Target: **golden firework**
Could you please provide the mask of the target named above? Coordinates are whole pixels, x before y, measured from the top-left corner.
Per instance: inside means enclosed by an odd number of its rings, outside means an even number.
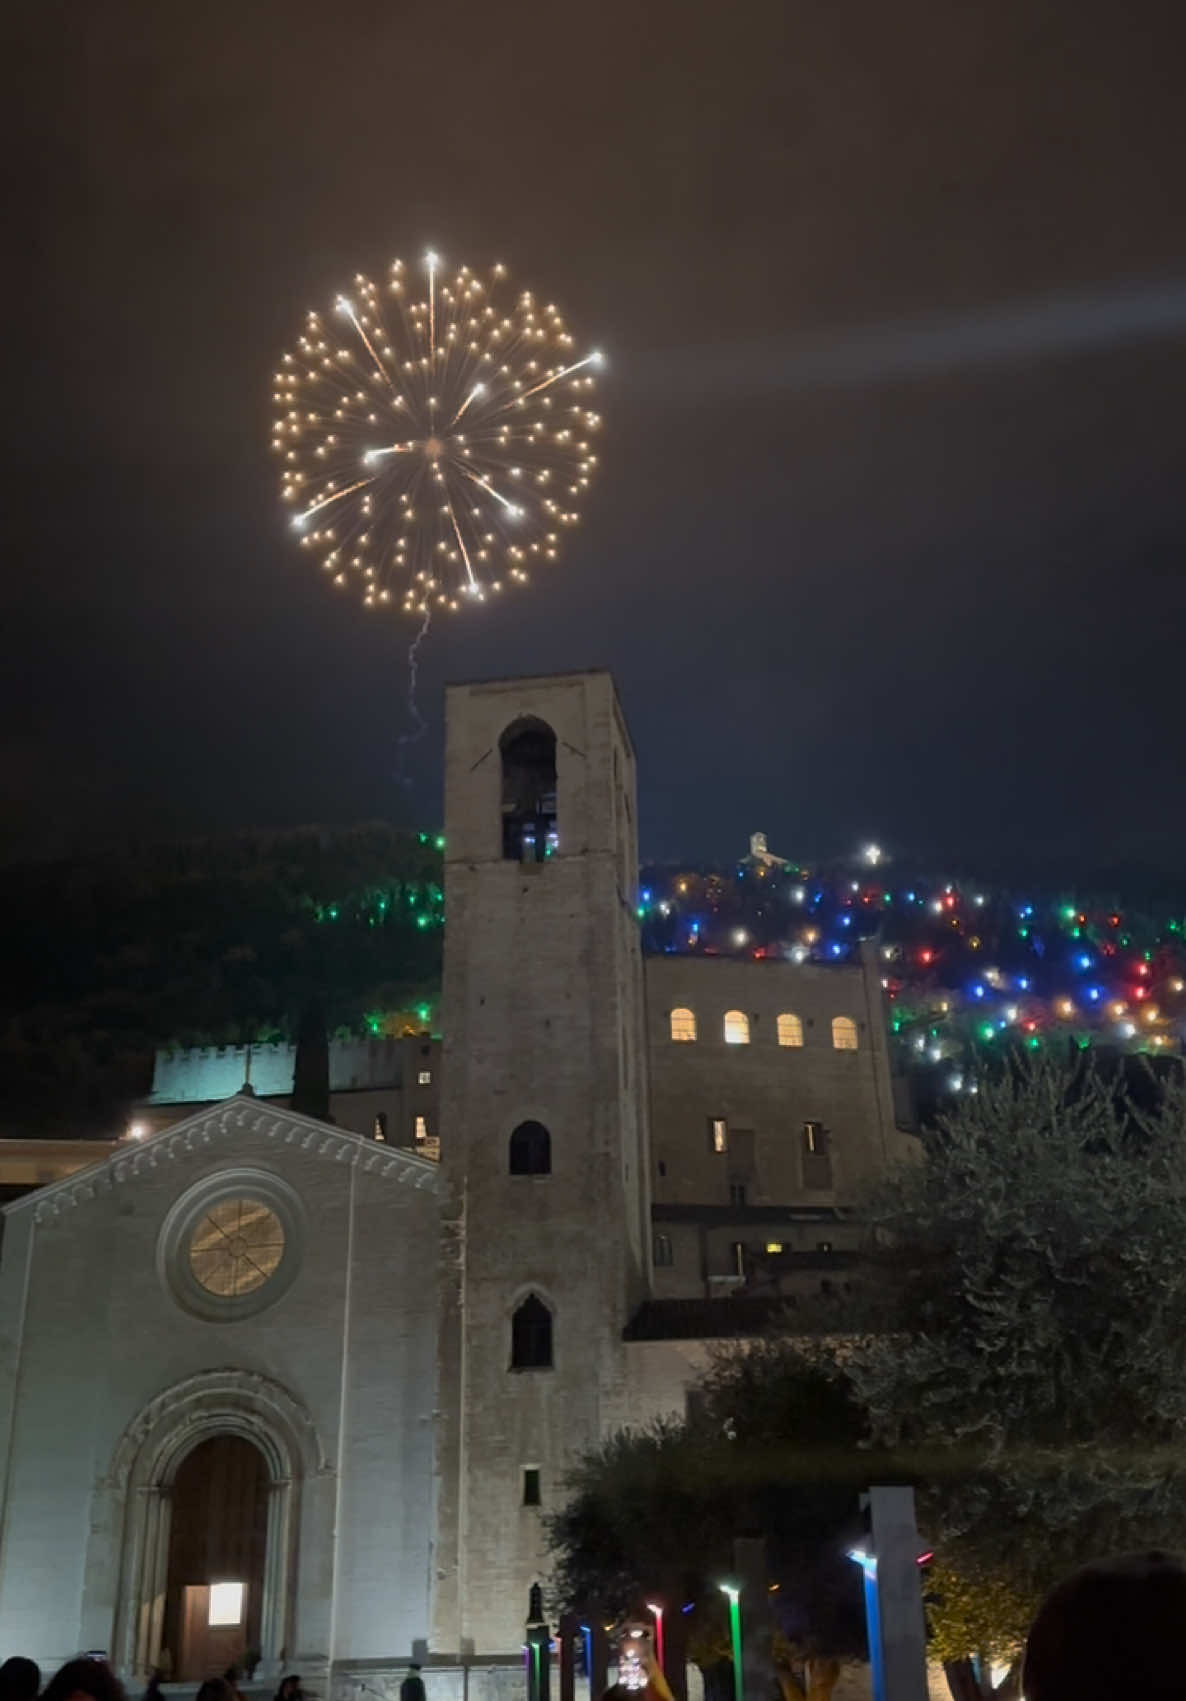
[[[557,560],[562,532],[574,525],[598,461],[591,442],[602,421],[590,406],[599,353],[581,354],[558,309],[522,291],[511,305],[498,305],[506,268],[496,265],[486,281],[465,265],[447,277],[436,254],[423,261],[423,296],[399,259],[381,287],[359,273],[328,316],[311,311],[295,348],[284,355],[274,379],[273,449],[282,465],[282,494],[302,543],[337,586],[357,586],[367,607],[388,605],[422,615],[483,600],[510,584],[526,584],[533,565]]]

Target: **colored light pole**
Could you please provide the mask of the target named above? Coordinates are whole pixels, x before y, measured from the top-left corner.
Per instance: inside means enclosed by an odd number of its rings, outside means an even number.
[[[876,1557],[861,1548],[849,1551],[848,1557],[861,1566],[863,1574],[867,1636],[873,1701],[886,1701]]]
[[[723,1583],[718,1585],[729,1601],[731,1639],[734,1676],[734,1701],[744,1701],[743,1690],[740,1599],[740,1585]]]
[[[654,1615],[656,1623],[656,1635],[655,1639],[657,1660],[661,1671],[666,1675],[665,1666],[664,1641],[663,1608],[661,1604],[647,1603],[647,1610]]]

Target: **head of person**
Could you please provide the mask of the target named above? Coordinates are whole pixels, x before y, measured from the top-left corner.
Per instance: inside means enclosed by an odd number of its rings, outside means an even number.
[[[232,1687],[225,1678],[212,1678],[204,1681],[197,1690],[196,1701],[235,1701],[235,1693]]]
[[[300,1693],[301,1679],[298,1675],[291,1674],[283,1677],[277,1693],[278,1701],[288,1701]]]
[[[1177,1556],[1153,1551],[1089,1564],[1059,1584],[1043,1602],[1028,1637],[1023,1661],[1022,1688],[1026,1701],[1114,1701],[1121,1695],[1139,1696],[1142,1701],[1180,1701],[1186,1693],[1186,1568]]]
[[[122,1686],[104,1659],[81,1657],[66,1663],[54,1676],[44,1690],[42,1701],[126,1701]]]
[[[0,1701],[35,1701],[41,1687],[41,1674],[39,1666],[32,1660],[21,1656],[12,1656],[0,1664]]]

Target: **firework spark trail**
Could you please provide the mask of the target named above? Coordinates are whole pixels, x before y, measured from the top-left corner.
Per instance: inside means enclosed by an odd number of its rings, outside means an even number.
[[[470,559],[451,503],[449,503],[449,515],[460,551],[464,560],[470,588],[477,588]]]
[[[398,395],[369,337],[359,321],[352,304],[343,297],[339,302],[339,308],[347,315],[372,358],[379,377],[392,391],[393,395]]]
[[[540,305],[528,291],[500,303],[506,269],[497,266],[485,280],[467,266],[446,270],[433,253],[425,257],[419,297],[413,271],[397,260],[380,286],[360,274],[333,302],[337,312],[308,314],[304,331],[275,374],[273,448],[282,463],[282,489],[302,545],[339,586],[356,586],[368,608],[389,604],[417,617],[487,600],[510,585],[526,584],[531,568],[558,559],[562,530],[575,525],[598,462],[590,439],[602,422],[590,405],[598,354],[582,356],[555,305]]]
[[[461,469],[468,478],[485,490],[511,514],[517,514],[519,509],[500,493],[485,479],[478,474],[469,469]]]

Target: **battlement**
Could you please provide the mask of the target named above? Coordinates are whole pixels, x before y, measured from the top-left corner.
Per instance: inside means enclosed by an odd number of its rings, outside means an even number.
[[[286,1096],[292,1093],[296,1048],[292,1043],[278,1043],[254,1046],[200,1047],[178,1050],[157,1050],[149,1106],[216,1102],[236,1094],[248,1080],[258,1097]],[[330,1093],[398,1088],[404,1083],[404,1054],[410,1041],[397,1037],[384,1036],[359,1039],[333,1039],[329,1046]]]

